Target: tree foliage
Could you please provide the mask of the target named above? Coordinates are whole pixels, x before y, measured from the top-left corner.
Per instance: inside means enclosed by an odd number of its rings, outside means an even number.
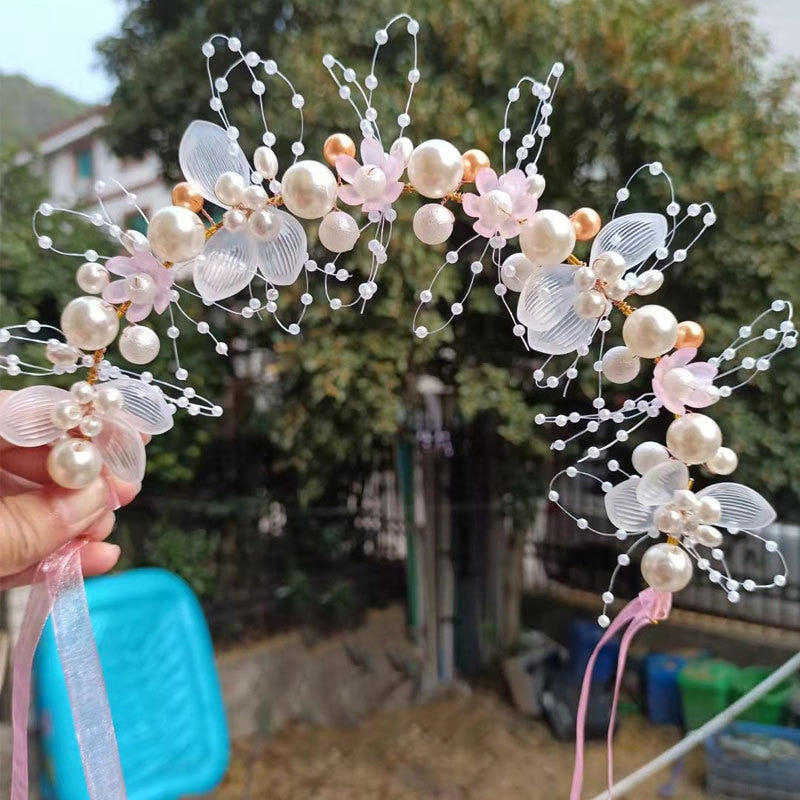
[[[607,218],[615,190],[640,163],[657,158],[672,172],[682,202],[712,200],[720,220],[683,266],[673,268],[662,298],[683,319],[701,319],[709,347],[718,350],[773,296],[799,298],[800,273],[795,266],[800,235],[797,116],[790,99],[797,88],[798,70],[787,65],[767,75],[763,67],[764,43],[755,32],[746,8],[733,0],[698,3],[642,0],[419,0],[412,10],[421,23],[420,63],[423,79],[414,97],[410,135],[417,141],[434,136],[450,139],[462,150],[477,146],[498,158],[497,138],[507,91],[522,73],[543,77],[553,59],[566,64],[541,168],[548,181],[544,204],[568,212],[581,205],[593,205]],[[300,343],[252,320],[234,330],[243,347],[270,351],[277,398],[243,424],[269,433],[274,461],[289,484],[307,500],[331,497],[368,465],[406,422],[412,377],[429,371],[444,379],[453,397],[454,425],[494,431],[516,467],[547,452],[547,444],[532,424],[535,408],[560,399],[531,389],[530,374],[539,362],[521,352],[486,280],[462,318],[441,337],[415,342],[408,328],[415,301],[442,255],[414,241],[409,224],[417,201],[404,198],[389,262],[383,267],[379,294],[363,315],[315,307]],[[397,9],[389,0],[352,0],[346,8],[309,0],[230,3],[219,0],[150,0],[131,3],[120,33],[101,43],[105,65],[120,80],[110,108],[110,136],[119,154],[135,156],[155,149],[169,178],[177,178],[177,147],[184,128],[194,118],[212,118],[200,44],[216,31],[235,34],[264,57],[275,58],[306,98],[308,157],[318,157],[325,136],[336,129],[358,136],[349,107],[341,101],[319,61],[331,49],[364,76],[372,50],[372,35]],[[788,357],[781,360],[737,401],[715,406],[728,443],[743,455],[737,477],[772,493],[788,516],[796,506],[792,479],[800,474],[800,374]],[[254,106],[247,86],[232,86],[226,97],[248,152],[258,144]],[[380,78],[394,115],[409,65],[407,47],[390,44]],[[271,117],[284,165],[296,123],[284,96]],[[642,186],[630,205],[666,206],[666,198]],[[445,289],[454,299],[467,277],[463,266],[452,268]],[[347,265],[364,269],[364,254]],[[263,391],[263,381],[254,381],[254,394]]]

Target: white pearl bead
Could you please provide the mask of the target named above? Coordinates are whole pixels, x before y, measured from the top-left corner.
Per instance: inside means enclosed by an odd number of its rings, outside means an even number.
[[[422,196],[436,199],[444,197],[458,188],[463,176],[463,164],[460,152],[451,143],[441,139],[432,139],[422,143],[413,150],[407,165],[408,177],[417,192]]]
[[[712,524],[717,522],[721,519],[722,511],[720,502],[717,498],[709,496],[699,498],[696,511],[699,521],[705,524]]]
[[[735,452],[731,449],[727,447],[720,447],[717,451],[705,464],[706,469],[713,474],[722,475],[727,475],[732,473],[738,467],[738,458]]]
[[[99,386],[96,390],[93,403],[95,411],[100,414],[107,414],[121,410],[124,406],[124,397],[121,391],[117,388],[113,386]]]
[[[83,412],[79,403],[73,400],[62,400],[55,405],[51,413],[51,420],[54,426],[61,430],[69,430],[77,426],[80,422],[83,416]]]
[[[663,285],[664,279],[663,273],[659,270],[650,270],[643,273],[637,277],[636,286],[636,294],[642,296],[650,295],[655,292]]]
[[[264,208],[267,204],[268,198],[267,194],[263,187],[259,185],[250,185],[242,192],[242,201],[244,205],[251,209],[256,210]]]
[[[340,253],[352,250],[358,240],[360,233],[358,223],[350,214],[342,211],[334,210],[325,215],[320,223],[318,231],[319,241],[324,247],[332,252]]]
[[[80,423],[79,428],[80,432],[85,436],[92,438],[97,436],[102,432],[103,426],[102,420],[97,417],[91,415],[83,418]]]
[[[312,160],[304,160],[294,164],[287,169],[283,176],[281,192],[284,203],[290,212],[303,219],[318,219],[332,209],[336,199],[337,183],[333,172],[326,166],[320,162]]]
[[[659,531],[669,534],[680,533],[682,528],[682,516],[678,511],[667,506],[662,506],[656,509],[653,518],[653,522]]]
[[[593,290],[589,290],[578,293],[573,302],[573,306],[578,316],[584,319],[595,319],[602,315],[606,308],[606,301],[604,297],[600,292]]]
[[[695,378],[691,371],[684,367],[675,367],[666,371],[661,380],[662,386],[667,393],[681,401],[686,401],[694,388],[695,382]]]
[[[160,340],[155,331],[148,327],[141,325],[132,325],[124,329],[119,340],[119,349],[122,356],[132,364],[147,364],[154,360],[160,351]]]
[[[86,486],[99,476],[102,466],[102,459],[98,450],[91,442],[82,439],[68,438],[56,443],[49,453],[47,460],[47,469],[50,476],[55,483],[65,488],[76,489]]]
[[[225,228],[232,232],[241,232],[248,226],[248,217],[244,211],[238,208],[234,208],[226,211],[223,215],[223,223]]]
[[[415,212],[413,220],[413,230],[418,239],[427,245],[436,245],[447,241],[452,233],[455,220],[455,216],[447,207],[437,203],[431,203],[422,206]]]
[[[158,287],[152,276],[146,273],[138,273],[125,279],[125,285],[128,298],[132,303],[152,303]]]
[[[617,346],[609,349],[603,356],[602,363],[602,373],[612,383],[620,384],[629,382],[637,376],[640,370],[640,359],[625,346]]]
[[[540,198],[544,192],[546,187],[546,181],[544,176],[539,173],[535,173],[527,177],[526,184],[527,193],[536,198]]]
[[[387,182],[385,173],[379,167],[372,165],[364,165],[358,169],[353,179],[353,188],[366,200],[373,200],[382,196],[386,190]]]
[[[633,450],[632,457],[632,463],[634,468],[640,475],[644,475],[648,471],[659,464],[669,460],[669,451],[662,444],[652,441],[645,441],[640,444]]]
[[[691,559],[687,553],[678,546],[663,542],[652,546],[644,553],[641,563],[641,572],[646,582],[655,590],[669,592],[675,592],[684,588],[692,578],[693,568]]]
[[[580,290],[586,290],[593,289],[597,281],[597,276],[593,270],[587,266],[583,266],[576,269],[573,276],[573,283],[576,288]]]
[[[403,136],[405,137],[400,137],[394,141],[390,148],[390,155],[395,156],[399,155],[402,159],[403,166],[407,166],[414,148],[413,143],[410,138]]]
[[[623,279],[617,279],[606,285],[605,290],[606,295],[612,300],[619,301],[625,299],[630,292],[630,285]]]
[[[672,422],[668,428],[666,438],[667,447],[674,456],[689,465],[704,463],[715,454],[721,445],[722,437],[721,431],[715,421],[703,414],[692,413],[679,417]]]
[[[710,525],[704,524],[700,524],[692,534],[692,538],[704,546],[711,548],[717,548],[722,544],[723,536],[721,532],[716,528]]]
[[[215,182],[214,191],[215,195],[222,205],[230,207],[241,203],[246,184],[245,180],[240,174],[233,172],[223,172]]]
[[[261,146],[256,149],[254,156],[254,164],[257,171],[267,180],[272,180],[277,175],[278,169],[278,162],[277,157],[272,149],[267,146]]]
[[[52,340],[47,343],[46,350],[46,357],[52,364],[60,366],[70,366],[76,363],[81,354],[78,349],[66,343],[56,340]]]
[[[76,281],[80,289],[88,294],[100,294],[109,285],[109,274],[106,268],[98,262],[86,262],[80,266],[76,272]]]
[[[555,210],[547,209],[536,212],[522,227],[519,238],[521,249],[528,259],[537,265],[552,266],[563,262],[571,253],[576,241],[576,234],[572,223],[567,216]]]
[[[85,296],[71,300],[64,309],[61,316],[61,328],[69,343],[83,350],[96,350],[104,348],[114,340],[119,330],[119,319],[113,306],[98,297]]]
[[[597,256],[591,265],[592,268],[600,278],[608,282],[612,282],[621,277],[624,273],[627,267],[625,260],[621,254],[613,251],[606,251]]]
[[[662,355],[671,349],[676,343],[678,334],[678,323],[671,311],[661,305],[647,305],[637,309],[625,319],[622,332],[626,346],[642,358],[654,358]]]
[[[502,281],[507,288],[516,292],[521,292],[526,281],[533,274],[538,267],[534,264],[521,253],[517,253],[510,256],[503,262],[500,272]]]
[[[280,232],[281,228],[280,220],[278,216],[265,209],[252,212],[248,219],[247,226],[249,233],[258,239],[264,242],[271,241],[277,237]]]
[[[147,236],[140,232],[134,229],[128,229],[120,237],[120,242],[131,255],[141,252],[149,252],[150,246]]]
[[[162,261],[177,263],[188,261],[196,256],[202,251],[205,244],[205,229],[199,217],[189,209],[176,206],[171,206],[159,210],[152,218],[148,230],[148,238],[153,254]]]

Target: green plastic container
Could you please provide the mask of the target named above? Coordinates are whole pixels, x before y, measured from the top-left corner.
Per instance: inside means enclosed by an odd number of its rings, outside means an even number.
[[[785,718],[789,698],[795,685],[791,678],[781,683],[739,716],[739,719],[770,725],[781,725]],[[771,667],[752,666],[739,669],[732,682],[732,702],[743,696],[769,676],[774,671]]]
[[[680,690],[684,724],[688,730],[697,728],[727,708],[729,704],[732,691],[732,682],[738,671],[735,666],[725,661],[706,658],[701,658],[689,662],[678,674],[678,683]]]

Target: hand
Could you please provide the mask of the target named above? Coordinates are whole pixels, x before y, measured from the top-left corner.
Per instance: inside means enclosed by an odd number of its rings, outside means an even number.
[[[24,448],[12,446],[0,438],[0,591],[32,581],[38,563],[69,541],[80,536],[86,537],[91,541],[80,551],[84,575],[102,574],[113,568],[120,556],[120,546],[103,541],[111,534],[115,521],[114,510],[131,502],[141,486],[124,483],[109,475],[102,476],[78,491],[55,486],[45,469],[49,447]]]

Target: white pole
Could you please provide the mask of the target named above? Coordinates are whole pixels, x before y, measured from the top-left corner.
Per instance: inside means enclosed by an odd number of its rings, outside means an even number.
[[[609,800],[613,797],[619,797],[661,769],[680,758],[707,738],[731,722],[740,714],[760,699],[781,682],[800,669],[800,652],[798,652],[767,678],[725,710],[699,728],[689,733],[686,737],[662,754],[614,785],[611,794],[606,790],[596,796],[591,800]]]

